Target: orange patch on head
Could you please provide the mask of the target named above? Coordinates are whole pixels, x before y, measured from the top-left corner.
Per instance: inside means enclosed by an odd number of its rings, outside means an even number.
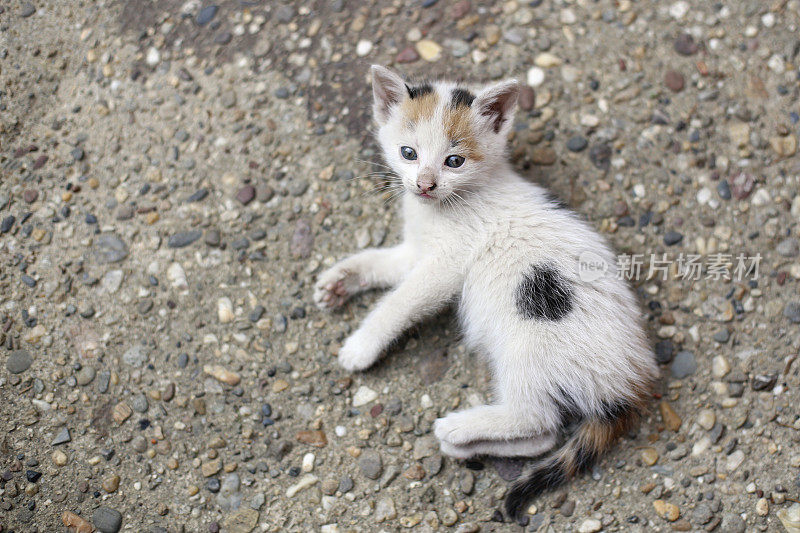
[[[418,123],[419,121],[432,118],[439,101],[438,94],[434,91],[429,91],[412,98],[405,98],[401,106],[401,112],[405,122]]]
[[[444,115],[444,128],[449,140],[464,151],[463,153],[465,157],[478,161],[483,160],[483,155],[480,151],[473,127],[470,107],[464,105],[446,109]]]

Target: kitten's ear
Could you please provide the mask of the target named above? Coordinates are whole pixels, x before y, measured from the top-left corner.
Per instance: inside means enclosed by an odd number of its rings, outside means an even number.
[[[403,79],[397,74],[385,67],[378,65],[371,65],[373,95],[374,99],[373,112],[376,122],[380,125],[384,124],[390,115],[390,109],[401,101],[407,92],[407,87]]]
[[[520,88],[517,80],[512,79],[487,87],[478,94],[472,106],[476,111],[486,129],[496,134],[507,133],[512,123]]]

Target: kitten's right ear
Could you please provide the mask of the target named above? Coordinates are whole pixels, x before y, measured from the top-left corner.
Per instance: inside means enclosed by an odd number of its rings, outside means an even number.
[[[405,96],[408,90],[404,80],[398,75],[387,68],[380,65],[371,65],[373,95],[374,99],[373,112],[375,120],[379,125],[383,125],[388,119],[390,115],[391,108],[400,103]]]

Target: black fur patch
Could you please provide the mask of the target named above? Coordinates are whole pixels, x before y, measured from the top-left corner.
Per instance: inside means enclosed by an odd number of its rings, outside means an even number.
[[[529,477],[513,486],[506,497],[505,504],[506,514],[518,521],[524,514],[524,509],[533,497],[554,489],[565,483],[568,477],[561,464],[554,460],[549,460],[543,464]]]
[[[568,281],[564,279],[551,264],[539,264],[532,266],[524,276],[517,289],[515,296],[515,303],[518,311],[525,319],[532,319],[556,321],[566,317],[571,311],[573,307],[573,296],[571,287]]]
[[[602,402],[601,410],[597,417],[604,422],[611,424],[622,418],[627,418],[634,414],[635,408],[628,400],[622,399],[623,400],[610,401],[606,400]]]
[[[406,85],[407,90],[410,98],[413,99],[424,96],[428,94],[433,92],[433,87],[428,83],[423,83],[419,85],[412,87],[413,86]]]
[[[567,203],[551,191],[545,191],[545,196],[548,201],[557,209],[566,209],[569,207]]]
[[[470,107],[475,98],[475,96],[467,90],[459,88],[457,88],[452,91],[451,96],[451,107],[456,108],[463,105],[463,106]]]

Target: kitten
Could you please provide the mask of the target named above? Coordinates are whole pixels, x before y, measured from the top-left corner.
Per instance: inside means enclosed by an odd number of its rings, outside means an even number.
[[[601,236],[543,189],[520,178],[506,160],[506,142],[512,123],[520,86],[512,79],[475,92],[449,82],[407,85],[401,77],[382,66],[373,66],[374,118],[379,128],[377,135],[385,159],[403,185],[404,242],[391,248],[369,249],[345,259],[320,275],[313,296],[321,308],[337,308],[355,293],[374,288],[392,288],[345,341],[338,354],[340,364],[350,372],[369,368],[404,330],[456,300],[467,346],[486,357],[494,380],[495,403],[450,413],[435,422],[434,430],[443,452],[458,459],[479,455],[539,457],[530,476],[514,485],[505,502],[508,514],[520,520],[531,498],[590,468],[615,439],[629,430],[645,405],[658,370],[642,326],[638,305],[629,287],[615,275],[615,257]],[[608,265],[609,271],[599,276],[581,276],[577,266],[586,253]]]

